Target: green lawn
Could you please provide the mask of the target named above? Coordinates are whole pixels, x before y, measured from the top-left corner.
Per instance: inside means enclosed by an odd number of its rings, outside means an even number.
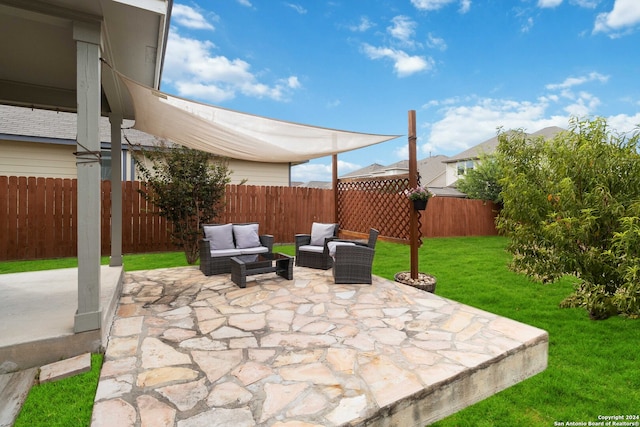
[[[509,256],[505,249],[507,241],[501,237],[466,237],[454,238],[425,239],[419,252],[420,270],[438,277],[436,294],[544,329],[550,334],[549,365],[546,371],[437,423],[437,426],[551,426],[555,423],[580,422],[598,422],[598,415],[640,415],[640,358],[638,348],[640,340],[640,325],[639,321],[616,317],[601,321],[592,321],[583,309],[558,309],[559,302],[572,291],[572,281],[567,279],[552,285],[538,284],[507,270]],[[398,271],[410,270],[408,246],[378,241],[373,273],[391,279]],[[124,256],[126,271],[186,265],[185,256],[181,253]],[[71,394],[90,412],[97,379],[93,377],[88,384],[75,385],[63,394]],[[20,416],[25,417],[33,410],[46,413],[57,419],[56,412],[60,414],[77,409],[67,409],[66,404],[57,401],[49,404],[55,408],[36,407],[28,402]],[[0,263],[0,273],[39,269],[44,263],[39,261],[26,263]],[[76,260],[53,260],[47,268],[72,267]],[[293,254],[293,246],[279,246],[273,250]],[[88,425],[90,417],[77,423],[46,425]],[[38,394],[37,400],[50,401]],[[61,394],[57,390],[43,394]],[[36,394],[31,392],[28,401]]]

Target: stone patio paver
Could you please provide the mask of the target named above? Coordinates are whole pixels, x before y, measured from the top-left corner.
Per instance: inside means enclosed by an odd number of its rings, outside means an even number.
[[[548,339],[547,332],[375,276],[372,285],[334,285],[330,272],[296,267],[292,282],[270,274],[253,276],[244,290],[235,286],[228,275],[206,277],[195,267],[137,271],[126,275],[121,302],[111,331],[95,401],[92,426],[114,425],[147,426],[328,426],[351,425],[425,425],[535,374],[546,368]]]

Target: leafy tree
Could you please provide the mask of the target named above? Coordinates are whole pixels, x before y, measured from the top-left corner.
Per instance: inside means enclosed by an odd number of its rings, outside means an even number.
[[[561,133],[551,140],[529,138],[523,133],[501,134],[497,154],[505,175],[501,181],[504,206],[498,218],[498,228],[511,239],[509,248],[513,255],[512,268],[544,282],[550,282],[566,274],[574,275],[580,280],[576,291],[563,302],[562,306],[585,307],[593,319],[602,319],[618,313],[636,317],[640,316],[640,158],[638,152],[639,133],[629,136],[614,134],[602,117],[592,120],[571,120],[570,131]]]
[[[480,160],[473,169],[468,170],[464,177],[458,180],[456,184],[457,189],[464,193],[470,198],[474,199],[489,200],[498,205],[502,205],[502,199],[501,192],[502,188],[499,182],[503,175],[500,162],[494,155],[482,155]]]
[[[230,182],[228,166],[226,160],[217,157],[212,154],[180,146],[169,147],[164,142],[158,150],[142,149],[135,158],[136,165],[148,187],[140,191],[146,199],[156,205],[160,210],[159,214],[169,220],[173,226],[171,234],[172,241],[183,248],[188,264],[193,264],[199,259],[199,241],[201,233],[200,226],[209,222],[218,215],[222,206],[226,185]],[[145,159],[151,160],[151,168]]]

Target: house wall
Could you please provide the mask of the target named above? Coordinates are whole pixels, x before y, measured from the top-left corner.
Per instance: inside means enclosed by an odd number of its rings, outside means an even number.
[[[455,163],[446,163],[446,186],[449,186],[455,183],[458,179],[457,168],[457,164]]]
[[[229,159],[229,168],[232,172],[231,177],[231,184],[239,184],[243,179],[247,179],[246,185],[281,186],[290,186],[290,168],[288,163],[266,163],[243,161],[241,160]]]
[[[77,169],[75,156],[73,154],[77,149],[76,144],[60,144],[5,140],[0,140],[0,176],[16,176],[54,178],[76,178]],[[265,163],[230,160],[229,167],[233,172],[231,176],[231,184],[238,184],[245,178],[248,185],[289,186],[289,165],[285,163]],[[123,172],[123,180],[130,181],[136,178],[129,151],[124,151]]]
[[[66,178],[76,178],[76,160],[73,154],[76,150],[76,145],[51,144],[32,142],[25,142],[0,140],[0,176],[24,176],[43,177]]]

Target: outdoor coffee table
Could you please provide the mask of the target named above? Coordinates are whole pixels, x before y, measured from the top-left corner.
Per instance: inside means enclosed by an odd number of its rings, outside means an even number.
[[[293,257],[280,253],[262,253],[264,254],[244,255],[231,257],[231,280],[241,288],[246,288],[246,277],[252,275],[274,272],[279,276],[289,280],[293,280]]]

